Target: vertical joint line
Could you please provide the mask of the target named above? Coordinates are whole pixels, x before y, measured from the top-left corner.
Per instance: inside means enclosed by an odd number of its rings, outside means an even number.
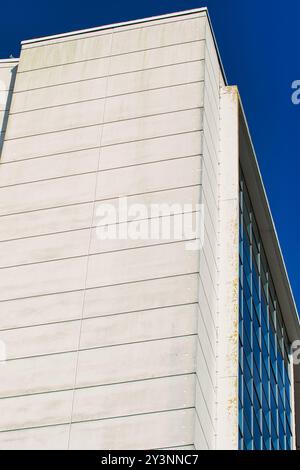
[[[103,130],[105,119],[108,88],[108,84],[110,76],[111,62],[114,29],[113,29],[110,36],[110,51],[106,77],[103,112],[99,125],[99,149],[97,167],[97,171],[95,175],[95,181],[93,203],[92,208],[91,221],[89,229],[89,237],[85,268],[85,275],[83,293],[82,307],[80,320],[80,324],[77,347],[77,348],[74,377],[72,392],[71,408],[69,428],[67,449],[70,449],[71,432],[73,419],[75,396],[76,382],[78,373],[79,355],[81,342],[83,318],[84,314],[86,299],[86,293],[89,265],[91,247],[93,227],[93,221],[95,216],[96,200],[97,187],[100,167],[102,146]]]

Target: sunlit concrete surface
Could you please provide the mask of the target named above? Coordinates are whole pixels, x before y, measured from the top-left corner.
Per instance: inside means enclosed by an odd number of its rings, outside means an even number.
[[[145,449],[156,448],[195,449],[238,448],[238,233],[239,163],[240,157],[239,128],[243,122],[237,88],[227,87],[206,8],[24,42],[19,61],[0,62],[0,82],[4,84],[5,102],[0,108],[1,140],[0,191],[0,339],[6,346],[6,362],[0,364],[0,449]],[[127,196],[129,204],[204,204],[204,245],[200,251],[186,251],[185,241],[142,243],[138,241],[99,242],[96,235],[97,207],[104,201],[116,206],[120,196]],[[299,338],[299,323],[291,303],[284,314],[290,330]],[[289,285],[280,278],[278,284],[287,305],[291,295]],[[282,260],[278,251],[274,263],[281,266]],[[256,169],[255,155],[250,157]]]

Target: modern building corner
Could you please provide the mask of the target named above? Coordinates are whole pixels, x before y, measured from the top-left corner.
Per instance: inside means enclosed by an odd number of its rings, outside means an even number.
[[[292,450],[300,448],[300,368],[293,353],[293,343],[300,340],[299,318],[239,93],[236,86],[228,86],[207,9],[203,8],[22,42],[20,59],[0,61],[0,306],[0,353],[0,449],[55,449]],[[190,249],[190,243],[199,240],[199,234],[181,239],[99,239],[99,226],[133,226],[133,216],[120,207],[120,197],[130,207],[149,208],[156,204],[183,208],[183,213],[201,215],[203,238],[200,249]],[[116,210],[119,219],[107,225],[99,219],[99,209],[108,204]],[[172,221],[181,215],[180,209],[175,209]],[[139,220],[156,218],[150,213]]]

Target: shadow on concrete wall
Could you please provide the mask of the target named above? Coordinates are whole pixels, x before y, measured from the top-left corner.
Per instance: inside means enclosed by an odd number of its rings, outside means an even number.
[[[14,87],[16,76],[18,66],[16,66],[12,68],[11,73],[11,78],[10,82],[8,95],[6,103],[5,102],[4,115],[2,125],[0,129],[0,158],[1,158],[4,141],[5,137],[5,133],[7,126],[9,114],[12,98]]]

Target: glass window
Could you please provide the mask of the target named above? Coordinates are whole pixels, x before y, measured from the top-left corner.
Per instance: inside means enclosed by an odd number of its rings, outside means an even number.
[[[239,340],[239,448],[249,450],[288,450],[292,448],[291,416],[291,392],[289,354],[289,345],[281,311],[257,225],[246,186],[242,178],[240,184],[241,191],[240,196],[240,259]]]

